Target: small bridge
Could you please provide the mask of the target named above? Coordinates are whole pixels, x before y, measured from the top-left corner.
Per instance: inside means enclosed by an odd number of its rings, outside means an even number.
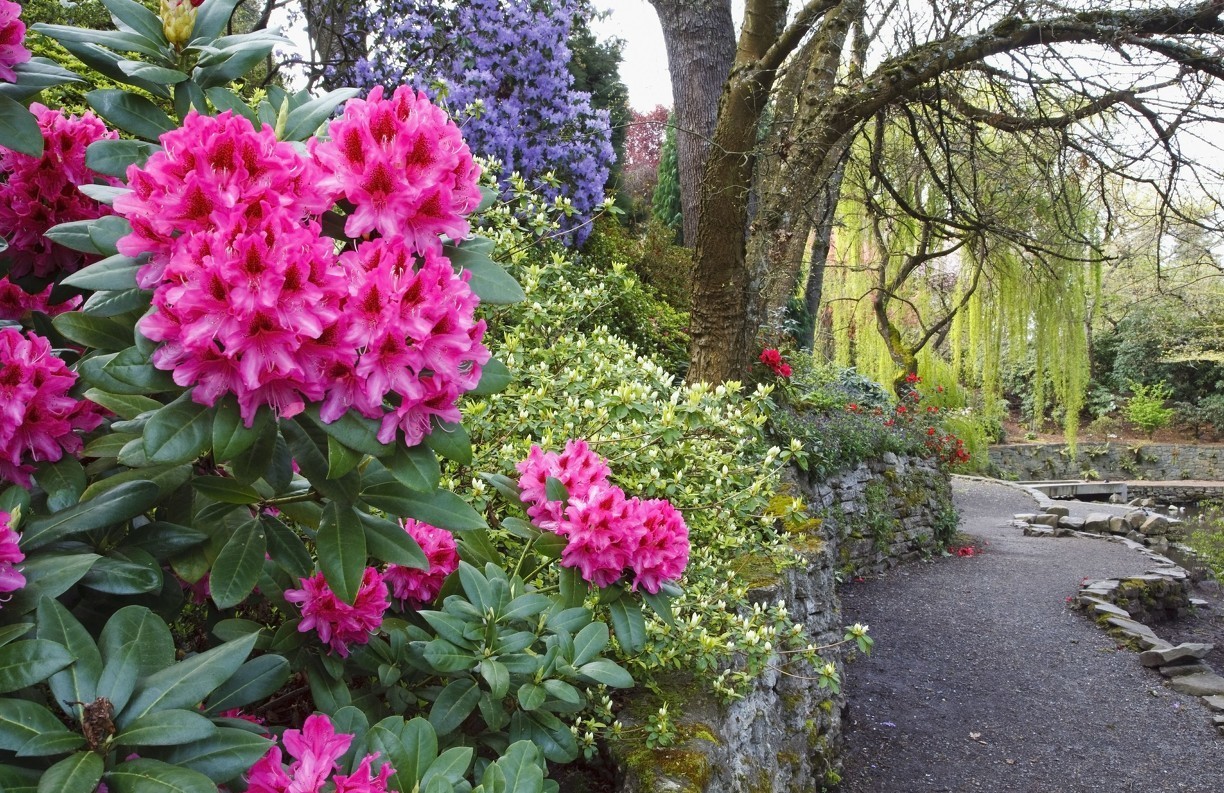
[[[1113,482],[1091,481],[1075,481],[1062,480],[1058,481],[1026,481],[1017,483],[1039,491],[1053,499],[1078,499],[1083,496],[1092,499],[1118,495],[1122,504],[1128,500],[1128,483],[1121,481]]]

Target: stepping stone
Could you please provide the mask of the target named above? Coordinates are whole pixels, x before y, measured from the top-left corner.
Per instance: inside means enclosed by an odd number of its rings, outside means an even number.
[[[1211,644],[1201,643],[1183,643],[1166,650],[1149,650],[1140,654],[1140,663],[1146,667],[1156,667],[1174,663],[1178,661],[1186,661],[1202,659],[1215,647]]]
[[[1206,706],[1214,712],[1224,713],[1224,695],[1209,695],[1201,698]]]
[[[1111,515],[1107,513],[1090,513],[1085,520],[1084,530],[1096,532],[1107,532],[1109,529]]]
[[[1054,529],[1037,525],[1030,525],[1026,524],[1023,533],[1025,536],[1036,537],[1055,537]]]
[[[1148,573],[1166,578],[1177,580],[1183,580],[1188,578],[1189,574],[1183,569],[1179,567],[1172,568],[1155,568]]]
[[[1157,646],[1161,641],[1148,626],[1133,620],[1111,615],[1107,620],[1108,624],[1118,629],[1125,634],[1133,638],[1146,648]]]
[[[1051,515],[1055,515],[1061,517],[1069,516],[1070,512],[1069,507],[1058,505],[1048,506],[1043,510],[1044,514]]]
[[[1084,527],[1084,520],[1076,517],[1068,517],[1064,516],[1059,519],[1058,528],[1079,532]]]
[[[1131,615],[1129,612],[1112,604],[1098,602],[1093,604],[1091,608],[1094,615],[1099,616],[1115,616],[1129,619]]]
[[[1033,513],[1019,513],[1013,515],[1013,520],[1020,521],[1025,523],[1029,523],[1036,515]]]
[[[1167,665],[1159,667],[1159,672],[1164,676],[1170,678],[1180,677],[1192,674],[1205,673],[1210,673],[1213,671],[1211,667],[1201,661],[1194,661],[1192,662]]]
[[[1182,693],[1203,697],[1210,696],[1224,695],[1224,677],[1213,673],[1199,673],[1170,679],[1167,684],[1173,689]]]
[[[1051,528],[1057,527],[1059,520],[1059,516],[1055,515],[1044,514],[1042,515],[1035,515],[1030,522],[1032,524],[1036,526],[1047,526]]]

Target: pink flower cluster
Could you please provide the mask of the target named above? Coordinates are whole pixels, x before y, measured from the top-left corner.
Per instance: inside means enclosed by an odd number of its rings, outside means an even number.
[[[298,604],[304,616],[298,627],[299,632],[315,630],[321,641],[342,657],[348,657],[350,645],[366,644],[382,623],[383,616],[389,604],[387,587],[378,571],[373,568],[366,568],[354,605],[346,603],[333,592],[320,571],[310,578],[301,579],[302,588],[285,590],[284,596],[287,601]]]
[[[379,755],[367,753],[350,775],[335,774],[339,769],[338,760],[347,751],[355,736],[351,734],[337,734],[331,720],[324,714],[313,714],[306,719],[301,730],[290,729],[285,731],[281,740],[288,755],[294,759],[287,768],[283,765],[281,748],[274,745],[247,773],[247,793],[312,793],[324,789],[325,783],[331,781],[333,793],[386,793],[388,781],[395,769],[387,762],[375,773],[371,766]]]
[[[382,579],[390,586],[391,596],[400,602],[401,606],[415,609],[432,602],[437,596],[446,578],[458,568],[459,560],[456,543],[453,536],[449,531],[406,517],[403,521],[404,529],[413,537],[427,557],[429,567],[424,570],[391,564],[387,566]]]
[[[44,153],[38,158],[11,150],[0,144],[0,236],[9,242],[10,275],[15,278],[32,274],[42,279],[72,272],[96,258],[69,249],[52,242],[43,235],[50,227],[64,222],[93,219],[110,213],[108,208],[80,192],[77,186],[100,182],[117,186],[118,180],[100,176],[85,165],[86,147],[95,140],[116,138],[117,134],[107,130],[101,120],[89,112],[77,118],[35,103],[29,107],[44,135]]]
[[[772,348],[765,348],[759,356],[759,361],[764,364],[773,371],[776,376],[786,378],[792,376],[792,369],[790,365],[784,361],[779,350]]]
[[[657,594],[664,583],[678,580],[687,565],[689,553],[688,529],[680,513],[667,500],[627,498],[621,489],[608,483],[610,472],[606,462],[591,450],[584,440],[570,440],[562,453],[544,452],[534,445],[527,459],[519,463],[521,500],[527,505],[527,513],[538,526],[568,539],[560,561],[564,567],[577,568],[585,580],[603,588],[618,582],[627,569],[635,575],[630,588]],[[546,491],[548,478],[558,479],[568,490],[568,503],[548,500]]]
[[[26,583],[25,577],[17,566],[25,557],[18,547],[19,535],[11,525],[11,515],[6,512],[0,512],[0,594],[6,594],[15,591],[24,587]]]
[[[69,393],[78,377],[53,353],[49,342],[43,337],[9,327],[0,329],[0,480],[14,482],[28,488],[31,484],[32,461],[58,461],[65,453],[74,454],[84,447],[80,434],[96,428],[102,422],[103,410],[94,403],[73,398]]]
[[[53,316],[72,310],[81,304],[82,300],[78,295],[62,303],[53,305],[49,302],[53,286],[48,286],[39,293],[30,293],[13,283],[6,276],[0,279],[0,320],[22,321],[28,317],[31,312],[40,312]]]
[[[163,150],[128,172],[132,192],[115,200],[115,210],[130,220],[134,232],[118,242],[122,254],[152,256],[137,278],[142,287],[154,290],[154,310],[139,326],[150,340],[162,342],[152,361],[183,386],[196,386],[192,399],[209,406],[225,393],[235,394],[248,427],[261,404],[286,417],[299,413],[308,402],[321,402],[324,421],[334,421],[351,408],[381,422],[379,440],[389,443],[401,429],[407,445],[415,445],[429,432],[432,417],[456,422],[458,398],[477,384],[489,354],[481,342],[486,324],[474,318],[478,300],[441,252],[438,233],[467,234],[463,213],[476,206],[478,172],[453,123],[424,99],[403,88],[387,101],[376,88],[367,101],[350,102],[344,117],[332,123],[333,142],[312,141],[309,154],[278,140],[269,125],[257,131],[247,119],[227,112],[215,117],[190,114],[181,127],[162,136]],[[363,240],[341,255],[316,218],[343,197],[354,207],[347,224],[354,235],[377,231],[383,236]]]
[[[8,0],[0,0],[0,80],[12,83],[17,81],[13,67],[30,60],[31,53],[24,45],[25,25],[19,18],[21,6]]]
[[[330,123],[330,140],[311,140],[310,153],[328,174],[319,187],[343,196],[356,208],[346,219],[345,234],[354,238],[374,232],[386,237],[401,237],[412,250],[441,252],[440,234],[461,240],[470,230],[464,217],[477,207],[482,197],[476,183],[480,173],[459,130],[442,109],[432,104],[426,95],[401,85],[389,99],[384,99],[382,86],[375,86],[367,100],[353,99],[346,104],[342,117]]]

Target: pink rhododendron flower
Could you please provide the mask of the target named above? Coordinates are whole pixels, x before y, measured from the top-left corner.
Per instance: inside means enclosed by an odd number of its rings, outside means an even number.
[[[74,454],[84,446],[80,435],[97,427],[102,422],[103,410],[94,403],[75,399],[69,393],[78,378],[61,360],[52,354],[50,343],[43,337],[9,327],[0,329],[0,479],[17,483],[27,488],[31,486],[32,461],[58,461],[65,453]]]
[[[391,596],[407,607],[416,608],[432,602],[437,596],[447,576],[458,568],[459,560],[456,543],[451,532],[406,517],[403,521],[404,529],[413,537],[427,557],[429,568],[424,570],[391,564],[387,566],[383,578],[390,588]]]
[[[650,593],[657,594],[663,582],[679,580],[687,564],[690,550],[687,527],[682,516],[669,501],[659,499],[641,501],[638,506],[638,518],[644,527],[644,531],[632,556],[631,564],[635,577],[632,587],[635,591],[640,587]]]
[[[24,45],[25,25],[19,18],[21,6],[8,0],[0,0],[0,80],[12,83],[17,81],[13,67],[31,60],[31,53]]]
[[[17,566],[25,557],[18,547],[19,535],[13,528],[11,524],[11,515],[6,512],[0,512],[0,594],[6,594],[25,587],[26,579]]]
[[[607,587],[618,581],[624,570],[630,566],[646,529],[637,516],[639,505],[636,500],[627,500],[622,490],[616,487],[603,486],[592,488],[583,500],[571,497],[562,528],[568,542],[561,556],[561,566],[578,568],[583,578],[598,587]]]
[[[385,237],[362,243],[356,251],[345,253],[340,259],[350,279],[350,296],[345,305],[346,342],[361,351],[351,370],[336,365],[328,374],[332,385],[321,415],[329,422],[351,406],[369,418],[382,418],[379,440],[385,443],[394,438],[397,429],[403,430],[406,445],[417,445],[430,430],[430,418],[453,423],[461,419],[455,403],[463,393],[475,387],[491,354],[482,342],[486,322],[474,318],[478,300],[467,284],[468,273],[457,275],[447,258],[430,251],[418,256],[399,239]],[[389,396],[397,407],[385,412],[383,404]]]
[[[348,749],[354,738],[353,734],[337,734],[331,720],[324,714],[313,714],[306,719],[301,730],[286,730],[281,739],[287,754],[294,759],[287,768],[282,764],[282,752],[279,746],[272,746],[265,755],[253,765],[247,775],[248,793],[318,793],[329,780],[335,793],[386,793],[388,780],[394,771],[390,764],[384,764],[376,775],[370,766],[378,754],[365,755],[351,775],[334,774],[339,768],[337,761]]]
[[[13,283],[5,276],[0,279],[0,320],[22,321],[28,317],[31,312],[40,312],[53,316],[73,310],[83,302],[79,295],[56,305],[50,305],[50,296],[53,286],[48,286],[39,293],[30,293]]]
[[[354,239],[373,232],[402,238],[407,246],[416,251],[440,251],[439,234],[462,240],[470,230],[465,216],[477,207],[482,197],[477,186],[479,170],[456,124],[424,94],[405,86],[398,87],[390,98],[384,98],[382,86],[375,87],[365,100],[354,99],[346,103],[342,117],[330,122],[330,140],[311,140],[310,153],[328,174],[319,186],[343,195],[355,208],[346,220],[345,233]]]
[[[118,180],[100,176],[85,166],[86,147],[96,140],[117,138],[116,133],[108,131],[100,120],[89,111],[79,118],[35,103],[30,107],[44,136],[44,152],[40,158],[13,151],[0,144],[0,236],[9,242],[10,275],[15,278],[31,274],[43,279],[72,272],[96,258],[53,243],[43,235],[52,226],[65,222],[97,218],[110,213],[110,209],[80,192],[77,186],[99,182],[118,186]]]
[[[569,440],[562,453],[546,452],[533,445],[526,460],[516,466],[520,474],[519,484],[522,502],[527,505],[527,514],[538,527],[559,533],[568,504],[547,499],[546,482],[550,476],[565,484],[571,501],[585,499],[593,487],[607,485],[610,472],[607,463],[582,440]]]
[[[355,603],[350,605],[336,596],[320,572],[308,579],[301,579],[302,588],[286,590],[284,596],[287,601],[298,604],[304,615],[298,627],[299,632],[315,630],[321,641],[342,657],[348,657],[350,645],[368,644],[370,637],[380,626],[385,612],[389,605],[387,587],[378,571],[367,567]]]

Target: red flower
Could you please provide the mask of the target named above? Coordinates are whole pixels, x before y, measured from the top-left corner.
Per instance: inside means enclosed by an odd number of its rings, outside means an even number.
[[[922,378],[915,373],[908,373],[905,378],[905,382],[912,384],[920,383]]]
[[[781,363],[782,359],[779,351],[774,348],[765,348],[759,356],[760,361],[771,368],[775,367]]]

